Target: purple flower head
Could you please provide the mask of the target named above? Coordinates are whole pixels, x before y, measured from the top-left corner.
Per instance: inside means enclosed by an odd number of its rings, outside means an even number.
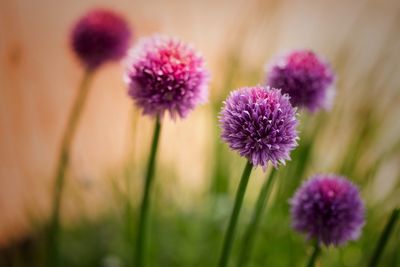
[[[305,108],[312,112],[318,111],[322,108],[328,110],[331,106],[334,93],[334,75],[329,65],[310,50],[298,50],[290,53],[283,57],[278,58],[275,63],[267,67],[267,84],[275,88],[281,88],[282,92],[289,94],[292,105],[301,108]]]
[[[316,239],[327,246],[332,245],[338,246],[344,244],[350,240],[356,240],[359,236],[364,223],[364,204],[360,197],[359,192],[357,187],[345,178],[333,175],[317,175],[302,184],[290,201],[291,206],[292,222],[294,229],[305,234],[311,239]]]
[[[143,113],[152,116],[163,116],[167,110],[172,118],[178,116],[183,118],[200,103],[204,103],[207,99],[208,93],[208,85],[209,75],[202,57],[190,46],[178,40],[171,38],[156,35],[142,40],[139,43],[131,52],[127,64],[127,72],[125,77],[129,88],[129,94],[134,100],[137,106],[143,109]]]
[[[241,156],[246,157],[255,166],[260,165],[265,169],[269,160],[276,168],[279,163],[285,164],[285,160],[290,159],[289,153],[297,146],[297,141],[298,137],[296,129],[297,126],[296,109],[290,104],[288,95],[282,95],[280,90],[267,87],[258,86],[254,87],[246,87],[232,92],[224,103],[224,106],[220,114],[220,123],[222,130],[221,136],[223,140],[229,144],[230,148],[239,152]]]
[[[83,64],[89,69],[95,69],[105,62],[119,60],[125,55],[129,45],[131,34],[128,24],[120,15],[105,9],[95,9],[88,12],[88,13],[78,20],[72,31],[71,40],[73,50],[78,56]]]

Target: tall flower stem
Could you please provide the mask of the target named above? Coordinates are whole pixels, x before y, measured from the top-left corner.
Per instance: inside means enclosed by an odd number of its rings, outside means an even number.
[[[320,253],[320,246],[318,241],[315,241],[313,251],[306,266],[309,267],[314,267],[316,260],[318,257]]]
[[[148,223],[148,217],[150,201],[150,193],[154,178],[155,164],[156,157],[158,146],[160,133],[161,129],[161,124],[160,119],[161,118],[157,117],[155,124],[154,132],[148,164],[146,177],[144,185],[144,190],[140,210],[138,226],[137,231],[135,262],[135,267],[140,267],[145,266],[145,257],[146,239],[146,235]]]
[[[125,170],[125,183],[126,189],[124,197],[125,201],[125,236],[128,247],[135,247],[135,234],[134,215],[132,203],[132,179],[134,178],[135,174],[137,160],[135,150],[137,142],[137,133],[139,113],[137,110],[132,109],[132,113],[131,130],[132,135],[131,136],[132,145],[129,155],[127,159]],[[127,266],[131,266],[133,264],[134,256],[128,258]]]
[[[79,87],[78,93],[74,101],[63,137],[55,176],[54,180],[55,182],[53,194],[52,213],[48,230],[48,247],[47,247],[49,266],[53,267],[58,266],[58,257],[60,218],[60,210],[63,190],[65,182],[65,176],[69,163],[71,145],[76,132],[80,117],[88,95],[91,81],[93,74],[92,70],[87,69],[85,72]]]
[[[392,213],[384,229],[376,247],[372,258],[370,262],[369,267],[373,267],[378,266],[379,261],[383,253],[385,247],[388,241],[397,221],[399,217],[400,213],[400,208],[395,208]]]
[[[242,248],[240,251],[240,253],[238,262],[237,267],[245,266],[246,263],[253,246],[255,234],[259,226],[261,217],[264,210],[270,194],[276,175],[276,169],[273,167],[270,173],[262,187],[256,203],[256,206],[250,222],[245,232],[242,244],[241,243]]]
[[[238,219],[241,208],[246,190],[249,179],[253,166],[249,160],[244,169],[236,195],[234,206],[230,219],[228,228],[226,233],[222,251],[219,262],[219,267],[226,267],[228,263],[229,257],[231,250],[235,234]]]

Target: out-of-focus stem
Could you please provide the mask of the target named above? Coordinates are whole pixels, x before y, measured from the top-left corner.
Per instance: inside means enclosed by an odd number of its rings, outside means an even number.
[[[53,194],[53,202],[52,213],[50,223],[48,230],[47,253],[48,251],[48,263],[49,267],[54,267],[58,266],[58,258],[60,218],[60,211],[62,196],[65,180],[66,171],[69,164],[70,152],[71,144],[75,135],[81,114],[89,92],[90,82],[94,72],[90,70],[86,70],[82,80],[69,117],[62,141],[61,148],[54,180],[55,182]]]
[[[309,267],[314,267],[316,260],[318,257],[320,253],[320,246],[318,241],[315,241],[313,251],[306,266]]]
[[[125,237],[129,247],[135,247],[135,235],[134,215],[134,211],[132,205],[132,180],[135,176],[136,164],[135,148],[136,146],[138,118],[139,116],[137,110],[132,110],[131,136],[132,144],[126,165],[125,170],[125,181],[126,191],[124,196],[125,204]],[[129,266],[133,265],[134,255],[132,252],[132,256],[129,259],[127,265]]]
[[[383,253],[385,247],[388,241],[397,221],[399,217],[400,213],[400,208],[395,208],[392,212],[392,213],[381,235],[376,247],[373,255],[370,262],[369,267],[374,267],[378,266],[379,261]]]
[[[147,172],[145,181],[144,186],[144,190],[140,210],[137,232],[135,262],[135,267],[140,267],[145,266],[146,237],[147,231],[149,212],[150,198],[150,194],[154,176],[156,156],[158,147],[160,133],[161,129],[161,124],[160,119],[161,118],[157,117],[155,125],[152,144],[147,168]]]
[[[240,182],[236,195],[234,205],[230,219],[228,228],[226,233],[224,242],[219,262],[218,267],[226,267],[228,264],[229,257],[233,243],[234,238],[238,219],[241,208],[246,190],[249,178],[253,167],[250,161],[248,161],[244,169]]]
[[[276,169],[273,167],[270,173],[262,187],[258,198],[257,200],[255,209],[250,222],[245,232],[242,244],[241,243],[242,248],[240,251],[240,253],[238,262],[237,267],[245,266],[250,253],[251,253],[254,242],[255,234],[259,226],[261,217],[264,210],[270,194],[276,175]]]

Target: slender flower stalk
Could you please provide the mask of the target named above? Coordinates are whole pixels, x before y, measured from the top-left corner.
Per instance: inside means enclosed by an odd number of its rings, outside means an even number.
[[[239,258],[237,266],[240,267],[245,266],[248,258],[252,250],[254,243],[255,234],[259,226],[261,218],[267,202],[269,198],[270,193],[275,180],[276,174],[276,169],[272,167],[272,169],[264,183],[262,187],[256,203],[256,206],[249,224],[244,235],[243,241],[241,245],[242,249],[240,251]]]
[[[51,219],[48,231],[48,254],[49,266],[57,266],[58,262],[58,251],[60,220],[60,208],[62,199],[62,195],[65,182],[65,176],[66,170],[69,164],[70,152],[71,144],[75,135],[81,114],[87,98],[89,91],[91,78],[93,77],[93,71],[87,69],[82,80],[69,117],[62,141],[55,177],[55,184],[53,193],[52,212]]]
[[[301,178],[307,167],[312,156],[315,137],[321,124],[320,121],[313,131],[309,132],[308,114],[305,113],[315,113],[324,110],[329,110],[332,106],[335,93],[335,74],[328,62],[311,50],[305,49],[294,50],[284,55],[278,57],[266,65],[266,75],[265,84],[276,88],[280,88],[282,92],[289,95],[291,104],[305,112],[301,116],[305,123],[303,127],[304,130],[301,138],[302,142],[299,148],[293,154],[293,160],[286,170],[285,178],[290,178],[296,176]],[[293,192],[298,185],[300,179],[284,179],[280,191],[278,199],[287,199]],[[278,203],[285,203],[281,201]]]
[[[297,145],[297,133],[296,128],[297,124],[296,111],[289,102],[289,96],[281,94],[280,90],[267,87],[257,86],[255,87],[247,87],[233,91],[224,103],[224,106],[220,114],[221,137],[229,145],[231,149],[238,151],[240,155],[247,158],[248,162],[242,176],[236,197],[234,206],[225,238],[219,262],[219,267],[224,267],[228,265],[230,252],[233,244],[237,222],[239,214],[252,166],[260,166],[265,170],[269,162],[276,167],[280,164],[284,164],[286,160],[290,159],[289,155],[291,150]]]
[[[139,221],[137,229],[135,259],[135,267],[140,267],[145,266],[146,248],[146,240],[148,223],[151,187],[154,177],[155,160],[160,132],[161,126],[161,119],[167,112],[173,120],[178,117],[184,118],[198,105],[206,101],[208,93],[208,83],[209,75],[202,57],[190,46],[176,39],[162,36],[155,35],[151,37],[140,40],[138,45],[132,49],[126,62],[127,66],[125,78],[128,88],[128,93],[134,101],[137,107],[142,110],[142,114],[156,117],[156,122],[144,188],[143,196],[141,204]]]
[[[321,250],[320,245],[318,241],[316,241],[314,242],[313,251],[310,257],[306,266],[309,267],[314,267],[315,265],[315,263],[319,255]]]
[[[396,223],[399,218],[400,214],[400,208],[395,208],[392,212],[392,213],[383,231],[377,244],[374,252],[370,262],[369,267],[374,267],[379,266],[378,264],[382,255],[386,245],[392,233]]]
[[[70,150],[77,128],[89,91],[90,83],[94,73],[102,64],[120,59],[124,56],[129,44],[131,33],[128,25],[124,19],[118,14],[106,9],[95,9],[90,11],[79,19],[72,29],[70,39],[70,44],[73,51],[80,61],[81,65],[85,68],[85,74],[79,87],[78,94],[74,102],[63,137],[55,177],[55,183],[53,195],[53,205],[49,228],[48,229],[48,256],[47,258],[49,267],[55,267],[59,265],[58,258],[60,218],[60,210],[65,179],[65,175],[69,164]]]
[[[226,232],[225,238],[222,251],[219,262],[219,267],[224,267],[228,265],[229,256],[232,247],[235,234],[236,227],[239,215],[243,201],[248,182],[253,167],[252,162],[248,161],[244,169],[236,195],[234,206],[232,212],[230,219],[228,228]]]
[[[136,223],[134,223],[134,208],[132,204],[132,191],[133,193],[132,183],[133,177],[136,177],[137,164],[136,149],[138,134],[138,123],[139,113],[133,109],[131,113],[132,120],[131,123],[131,136],[132,144],[126,165],[124,174],[126,191],[125,192],[125,212],[124,216],[125,230],[124,236],[127,243],[129,247],[134,247],[136,242],[135,237]],[[127,261],[127,266],[131,266],[134,260],[134,256],[131,256]],[[131,254],[134,255],[134,253]]]
[[[316,142],[315,141],[320,132],[323,127],[323,125],[326,121],[326,113],[320,113],[316,116],[310,116],[303,111],[300,113],[301,121],[301,133],[300,138],[301,142],[296,150],[291,154],[292,160],[285,168],[284,173],[280,179],[281,183],[278,192],[276,200],[277,205],[286,206],[288,198],[293,195],[294,192],[299,185],[313,157],[313,153]],[[293,177],[298,177],[301,179],[293,179]]]
[[[140,208],[139,221],[138,223],[137,234],[135,264],[136,267],[145,266],[145,257],[144,252],[146,245],[147,230],[149,213],[150,197],[151,188],[153,183],[154,177],[156,156],[158,147],[160,133],[161,129],[161,124],[160,119],[161,118],[157,117],[155,125],[151,149],[148,162],[146,178],[145,179],[143,194]]]

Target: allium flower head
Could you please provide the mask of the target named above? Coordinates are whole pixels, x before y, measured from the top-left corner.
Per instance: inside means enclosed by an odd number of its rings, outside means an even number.
[[[317,175],[304,183],[297,191],[294,196],[290,201],[291,205],[292,222],[294,229],[305,234],[311,239],[316,239],[326,245],[334,245],[336,246],[344,244],[350,240],[356,240],[359,236],[364,223],[364,204],[360,197],[357,187],[343,177],[332,175]]]
[[[329,65],[310,50],[297,50],[279,58],[271,65],[267,66],[267,78],[266,83],[270,86],[281,89],[283,93],[289,94],[292,105],[301,108],[305,108],[312,112],[322,109],[329,109],[334,95],[334,75]]]
[[[298,138],[296,128],[297,126],[296,109],[290,104],[288,95],[282,95],[280,90],[267,87],[257,86],[255,87],[246,87],[232,92],[224,103],[224,106],[220,114],[220,123],[222,130],[221,137],[234,150],[238,151],[240,155],[246,157],[255,166],[259,165],[265,169],[269,160],[276,168],[279,162],[284,164],[286,160],[290,159],[289,152],[296,147]]]
[[[172,118],[178,116],[182,118],[186,117],[189,112],[199,104],[206,101],[208,93],[208,85],[209,75],[202,57],[190,46],[176,39],[156,35],[142,40],[139,43],[131,52],[127,62],[127,68],[126,79],[129,89],[129,94],[138,106],[143,109],[143,113],[154,116],[161,116],[168,111]]]
[[[127,23],[121,16],[109,10],[103,9],[95,9],[88,12],[88,13],[78,20],[72,31],[71,41],[73,50],[78,56],[83,64],[90,69],[94,69],[108,61],[112,61],[121,59],[126,54],[131,36],[131,32]]]

